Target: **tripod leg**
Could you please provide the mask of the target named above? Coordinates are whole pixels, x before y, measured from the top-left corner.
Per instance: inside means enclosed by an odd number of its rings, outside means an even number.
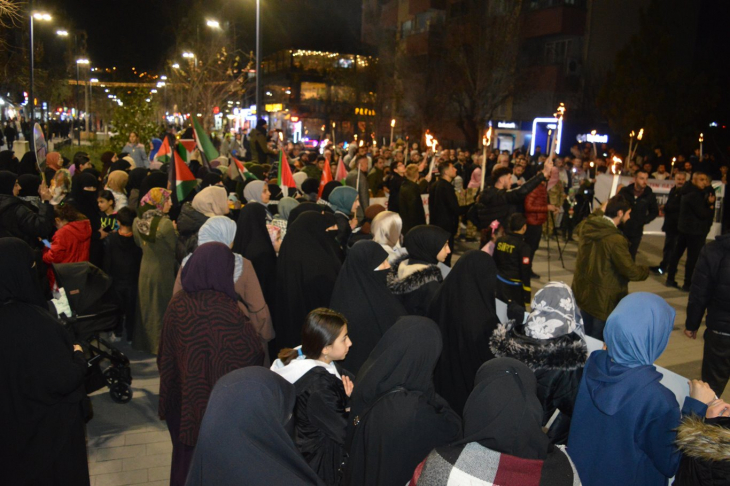
[[[551,238],[550,237],[550,231],[548,231],[547,244],[547,253],[548,273],[548,281],[551,281],[551,260],[550,245],[549,243]]]
[[[560,245],[559,239],[556,232],[554,230],[556,242],[559,253],[559,256],[563,269],[565,269],[565,266],[563,256],[563,250]],[[549,212],[549,216],[550,216],[552,223],[552,225],[555,229],[556,225],[553,212]],[[550,238],[548,235],[548,245],[549,243]]]

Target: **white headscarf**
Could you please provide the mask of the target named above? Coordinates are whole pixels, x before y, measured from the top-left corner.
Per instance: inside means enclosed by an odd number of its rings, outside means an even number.
[[[243,193],[244,197],[248,203],[255,202],[262,203],[262,194],[265,186],[265,182],[256,180],[248,183],[244,189]]]
[[[236,223],[226,216],[215,216],[208,219],[199,230],[198,235],[198,246],[212,242],[218,242],[230,247],[234,240],[237,228]],[[243,271],[243,258],[240,254],[234,253],[235,261],[235,265],[233,279],[235,283],[240,277]],[[182,266],[184,267],[191,255],[187,255],[182,262]]]
[[[563,282],[550,282],[535,294],[532,303],[532,309],[525,324],[525,335],[535,339],[550,339],[574,332],[583,337],[585,336],[584,325],[571,288]]]

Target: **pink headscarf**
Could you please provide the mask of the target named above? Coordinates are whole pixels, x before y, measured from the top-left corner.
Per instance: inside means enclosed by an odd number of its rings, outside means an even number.
[[[467,187],[470,188],[474,188],[478,189],[481,187],[482,175],[482,170],[480,166],[474,169],[471,175],[471,177]]]
[[[551,190],[554,186],[560,182],[559,171],[558,167],[553,167],[551,171],[550,178],[547,185],[547,190]]]
[[[46,156],[46,166],[56,171],[60,169],[61,154],[58,152],[49,152]]]

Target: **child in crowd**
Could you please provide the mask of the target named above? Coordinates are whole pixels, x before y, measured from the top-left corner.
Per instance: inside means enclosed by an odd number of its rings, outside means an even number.
[[[115,198],[113,193],[109,190],[103,190],[98,197],[98,206],[101,213],[101,228],[102,240],[110,233],[118,229],[119,225],[116,218],[115,203]]]
[[[510,216],[506,233],[501,237],[497,239],[493,257],[498,270],[497,297],[505,303],[513,302],[527,308],[531,299],[531,289],[530,285],[531,271],[531,250],[529,246],[524,240],[524,234],[526,230],[526,217],[520,213],[515,213]]]
[[[120,300],[124,315],[124,320],[119,323],[110,339],[115,342],[121,340],[122,331],[126,329],[126,340],[131,343],[135,323],[138,283],[142,254],[142,250],[134,242],[132,226],[136,216],[136,212],[125,206],[116,215],[119,226],[118,230],[110,234],[106,241],[106,250],[104,256],[104,270],[112,279],[112,284]]]

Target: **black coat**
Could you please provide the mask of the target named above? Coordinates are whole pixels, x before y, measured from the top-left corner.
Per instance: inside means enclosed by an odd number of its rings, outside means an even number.
[[[389,290],[398,297],[409,315],[427,316],[430,304],[441,286],[443,279],[441,271],[437,265],[411,260],[406,257],[398,260],[394,263],[387,277],[387,282]]]
[[[395,212],[400,212],[400,200],[399,196],[402,186],[406,180],[405,178],[398,174],[392,173],[389,179],[385,183],[385,187],[387,187],[389,191],[388,210]]]
[[[509,325],[500,325],[491,337],[490,348],[496,357],[514,358],[527,365],[535,374],[537,381],[537,395],[543,408],[543,417],[542,426],[546,425],[557,409],[563,415],[551,425],[548,435],[553,444],[566,444],[573,410],[588,353],[586,344],[577,334],[573,333],[551,339],[534,339],[525,334],[522,327],[513,328]]]
[[[454,186],[449,182],[441,178],[434,183],[429,192],[429,200],[430,224],[441,227],[454,236],[458,228],[459,216],[464,213],[468,207],[460,207],[456,194]]]
[[[510,205],[522,204],[526,196],[545,180],[544,174],[540,172],[527,181],[521,186],[513,190],[498,189],[493,186],[484,187],[486,188],[479,198],[477,209],[480,230],[488,227],[493,220],[498,220],[503,227],[506,227],[507,219],[511,212]]]
[[[178,262],[182,261],[184,257],[192,253],[197,248],[198,236],[198,232],[203,225],[209,218],[205,215],[199,212],[193,208],[191,203],[185,203],[182,207],[180,214],[177,219],[177,225],[178,235],[176,247],[176,257]]]
[[[666,202],[664,206],[664,215],[665,219],[661,230],[668,234],[677,233],[678,229],[679,216],[681,204],[681,188],[674,186],[670,191]]]
[[[701,190],[692,183],[686,183],[681,189],[682,196],[679,215],[678,230],[682,233],[690,235],[703,236],[707,235],[711,227],[714,216],[714,205],[711,205],[707,200],[709,193],[705,190]]]
[[[53,206],[46,202],[42,203],[37,211],[34,206],[14,196],[8,195],[0,195],[0,237],[16,237],[22,239],[33,248],[39,248],[38,238],[49,239],[54,232],[54,213]]]
[[[623,187],[619,193],[622,196],[631,204],[631,212],[630,219],[623,224],[623,233],[628,237],[635,237],[643,234],[643,227],[652,221],[657,217],[659,212],[656,197],[650,187],[645,187],[641,195],[637,197],[634,194],[634,184]]]
[[[346,435],[348,412],[346,411],[348,400],[341,380],[319,365],[310,370],[294,383],[297,396],[294,414],[296,431],[295,442],[304,459],[327,485],[337,485],[339,478],[338,471],[346,455],[344,447]]]
[[[406,234],[413,227],[426,224],[425,210],[421,196],[421,189],[418,184],[412,181],[405,179],[400,187],[398,211],[402,220],[402,234]],[[389,210],[393,211],[397,211],[391,208],[389,202]],[[391,198],[393,197],[391,191]]]
[[[709,486],[730,484],[730,430],[730,418],[724,417],[703,420],[695,416],[691,416],[684,419],[678,430],[677,439],[677,445],[682,454],[682,459],[675,478],[674,486]]]
[[[699,327],[706,310],[707,314],[706,323],[709,329],[726,333],[730,333],[730,290],[730,235],[726,234],[718,237],[713,241],[704,246],[700,253],[692,279],[692,284],[688,301],[686,329],[696,331]]]

